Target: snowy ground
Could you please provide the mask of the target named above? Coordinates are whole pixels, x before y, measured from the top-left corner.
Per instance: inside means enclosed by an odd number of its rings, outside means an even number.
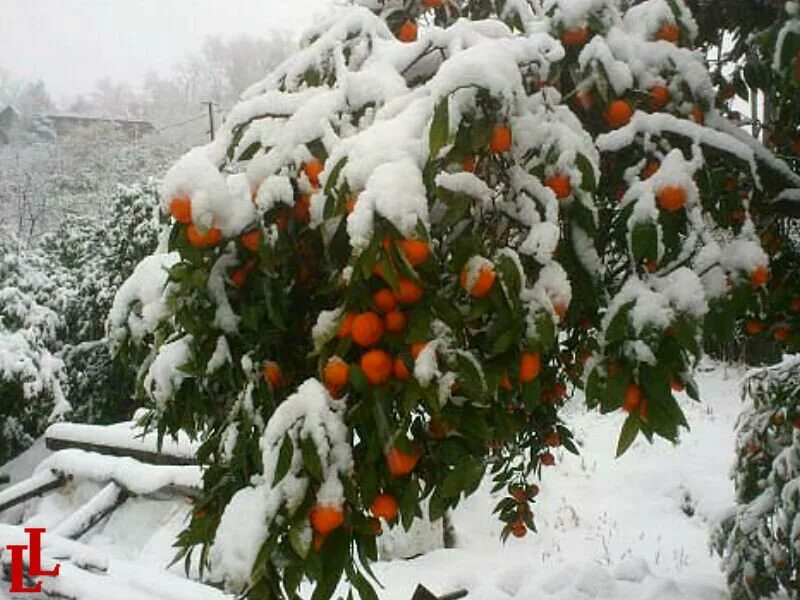
[[[708,530],[716,515],[733,501],[733,489],[728,476],[733,457],[733,427],[741,405],[738,388],[743,372],[733,368],[714,367],[697,374],[704,402],[681,399],[692,429],[676,447],[659,440],[652,445],[639,439],[621,460],[613,457],[623,416],[587,413],[577,397],[564,413],[582,447],[581,457],[559,452],[557,468],[546,470],[534,511],[539,532],[518,540],[511,537],[504,546],[499,540],[500,524],[490,515],[497,498],[490,496],[488,482],[453,514],[458,548],[437,551],[413,560],[399,560],[375,564],[375,571],[385,587],[380,592],[381,600],[408,600],[419,581],[438,594],[466,587],[472,600],[584,600],[596,597],[611,600],[721,600],[727,597],[717,558],[708,551]],[[133,499],[118,509],[113,516],[81,541],[114,558],[113,571],[136,573],[137,564],[150,570],[166,564],[174,553],[170,543],[183,524],[189,505],[174,501],[157,502]],[[37,510],[39,524],[50,528],[59,525],[48,518],[59,514],[58,502],[81,500],[50,495]],[[137,589],[133,599],[151,598],[145,589]],[[103,597],[101,584],[86,587],[96,593]],[[180,598],[160,593],[152,598]]]
[[[651,446],[642,438],[619,460],[613,459],[623,415],[588,414],[576,399],[565,413],[582,446],[582,456],[559,453],[558,467],[545,472],[534,511],[539,532],[518,540],[510,537],[505,546],[499,542],[500,524],[489,515],[496,501],[489,493],[489,482],[454,513],[459,548],[451,550],[441,550],[412,561],[397,561],[379,564],[375,570],[385,586],[380,598],[387,600],[408,600],[417,582],[422,582],[437,594],[465,587],[476,600],[582,600],[592,598],[618,600],[714,600],[727,598],[723,576],[718,569],[718,559],[709,553],[708,534],[711,521],[733,500],[733,487],[728,475],[733,458],[733,427],[741,405],[737,386],[744,372],[730,368],[718,368],[697,374],[704,400],[698,404],[685,397],[682,403],[691,427],[677,447],[659,440]]]

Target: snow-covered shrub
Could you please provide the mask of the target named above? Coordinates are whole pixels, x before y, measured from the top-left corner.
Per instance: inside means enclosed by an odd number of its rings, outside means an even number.
[[[766,598],[783,588],[794,597],[800,592],[800,544],[798,540],[800,517],[800,357],[793,356],[778,365],[760,370],[750,375],[744,385],[746,404],[737,424],[736,461],[733,470],[737,504],[720,523],[713,535],[713,545],[723,560],[723,567],[734,600]]]
[[[315,584],[314,600],[330,598],[343,573],[361,598],[375,597],[361,568],[375,558],[375,535],[398,519],[407,527],[426,504],[433,520],[475,490],[488,467],[498,488],[510,492],[497,506],[506,537],[533,529],[534,477],[555,463],[554,445],[576,450],[558,411],[570,385],[584,386],[590,406],[629,412],[617,448],[622,453],[640,432],[676,440],[684,418],[672,391],[697,392],[690,374],[706,336],[720,333],[702,326],[710,314],[732,319],[749,299],[763,297],[770,266],[748,211],[771,200],[770,187],[791,184],[793,172],[715,111],[715,92],[701,55],[691,49],[696,24],[680,0],[648,0],[626,10],[615,0],[509,3],[422,1],[356,4],[342,9],[307,33],[301,50],[248,90],[226,119],[214,142],[188,152],[165,176],[161,207],[174,218],[167,250],[143,261],[115,297],[107,334],[119,353],[141,356],[141,392],[150,412],[146,420],[164,436],[183,430],[202,438],[205,493],[179,543],[185,554],[200,546],[213,578],[252,598],[292,598],[305,577]],[[746,195],[724,193],[723,181],[731,176]],[[733,202],[744,214],[742,221],[729,218]]]
[[[50,421],[62,415],[70,409],[64,395],[65,374],[62,361],[53,354],[62,322],[55,311],[39,302],[42,297],[53,297],[46,293],[46,285],[38,286],[46,280],[35,261],[28,261],[17,240],[9,232],[0,232],[0,287],[0,464],[5,462],[30,445]]]
[[[160,225],[157,209],[157,197],[155,185],[148,184],[128,187],[118,187],[103,211],[98,214],[69,216],[51,233],[44,236],[40,249],[46,259],[50,276],[58,282],[62,289],[68,291],[67,301],[60,310],[64,323],[64,331],[61,337],[60,357],[64,360],[74,419],[89,422],[107,422],[129,417],[135,385],[135,369],[112,358],[105,337],[105,322],[117,291],[141,260],[156,249]]]

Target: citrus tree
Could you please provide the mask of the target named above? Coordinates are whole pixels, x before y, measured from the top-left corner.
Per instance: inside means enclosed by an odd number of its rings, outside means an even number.
[[[750,213],[798,180],[786,165],[721,116],[703,55],[691,49],[697,25],[679,0],[649,0],[629,8],[614,0],[531,2],[376,1],[343,9],[308,33],[300,51],[247,91],[211,144],[191,150],[165,175],[161,207],[173,217],[168,251],[146,258],[121,288],[112,307],[108,334],[117,352],[140,365],[140,391],[150,410],[144,422],[164,436],[184,430],[203,439],[204,493],[178,543],[188,563],[197,547],[213,579],[250,598],[291,598],[310,580],[315,600],[331,598],[343,575],[361,598],[376,598],[367,577],[382,528],[421,515],[423,505],[434,520],[477,488],[487,469],[506,496],[496,507],[507,537],[535,529],[533,510],[541,471],[555,464],[554,446],[577,451],[558,411],[573,387],[583,388],[589,406],[628,413],[617,446],[622,454],[639,434],[675,440],[686,420],[672,393],[683,389],[697,398],[691,371],[704,341],[765,293],[771,270]]]

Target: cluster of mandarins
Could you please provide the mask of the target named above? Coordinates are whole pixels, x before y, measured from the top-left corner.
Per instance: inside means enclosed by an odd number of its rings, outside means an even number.
[[[387,234],[382,240],[380,254],[369,282],[370,290],[369,308],[357,310],[344,306],[332,345],[347,351],[329,356],[321,367],[322,380],[332,398],[342,398],[353,391],[353,371],[356,366],[370,387],[393,385],[398,389],[413,378],[416,361],[429,342],[406,335],[411,312],[415,310],[429,310],[429,307],[417,308],[427,293],[421,279],[401,275],[390,285],[383,266],[402,259],[414,273],[432,258],[432,249],[428,240],[413,238],[393,238]],[[385,448],[386,468],[391,479],[412,475],[421,457],[422,445],[415,442],[409,445]],[[468,297],[478,300],[486,298],[497,283],[498,274],[490,263],[471,274],[465,266],[458,278],[461,288]],[[317,505],[310,512],[311,524],[315,532],[314,548],[320,548],[327,534],[344,524],[344,508],[339,506]],[[398,500],[389,490],[383,489],[371,501],[369,509],[372,515],[392,523],[398,516]],[[516,378],[521,385],[538,378],[541,368],[541,357],[538,352],[524,351],[520,355]],[[490,153],[499,154],[509,151],[512,143],[511,132],[507,124],[496,124],[487,147]],[[433,439],[442,439],[450,433],[450,427],[433,416],[428,425],[428,434]],[[508,526],[515,535],[523,535],[526,530],[523,508],[520,518]],[[507,371],[498,384],[503,390],[511,390],[513,385]],[[547,466],[555,464],[555,458],[548,450],[540,456],[541,463]],[[351,212],[358,201],[357,197],[347,202],[347,211]],[[558,446],[557,433],[547,438],[551,446]],[[464,161],[467,168],[474,167],[474,159]],[[381,533],[380,523],[375,521],[374,532]],[[561,180],[555,178],[552,184],[557,186]]]
[[[610,101],[603,111],[603,116],[607,124],[612,128],[618,128],[628,124],[634,112],[634,104],[630,100],[623,98],[617,98]],[[592,37],[593,33],[589,27],[584,26],[576,29],[569,29],[562,32],[560,38],[567,50],[574,52],[579,51]],[[647,92],[647,102],[644,108],[648,108],[653,111],[663,111],[668,105],[671,99],[671,93],[667,86],[659,84],[651,87]],[[664,22],[654,35],[654,39],[676,44],[681,42],[681,33],[677,24]],[[588,89],[578,88],[575,93],[575,102],[582,110],[587,111],[595,107],[597,100],[594,93]],[[685,196],[682,203],[678,191],[672,190],[666,194],[670,198],[665,198],[663,207],[667,210],[678,210],[685,202]],[[689,110],[686,116],[691,120],[702,125],[705,119],[705,113],[702,107],[694,104]]]

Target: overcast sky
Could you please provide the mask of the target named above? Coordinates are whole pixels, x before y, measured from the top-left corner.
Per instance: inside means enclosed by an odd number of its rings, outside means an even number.
[[[266,37],[272,29],[285,29],[296,35],[308,25],[313,17],[328,6],[331,0],[0,0],[0,66],[19,78],[42,79],[57,102],[75,94],[90,91],[98,79],[105,77],[138,85],[149,70],[163,73],[186,55],[199,49],[204,38],[209,35],[229,36],[241,33]]]

